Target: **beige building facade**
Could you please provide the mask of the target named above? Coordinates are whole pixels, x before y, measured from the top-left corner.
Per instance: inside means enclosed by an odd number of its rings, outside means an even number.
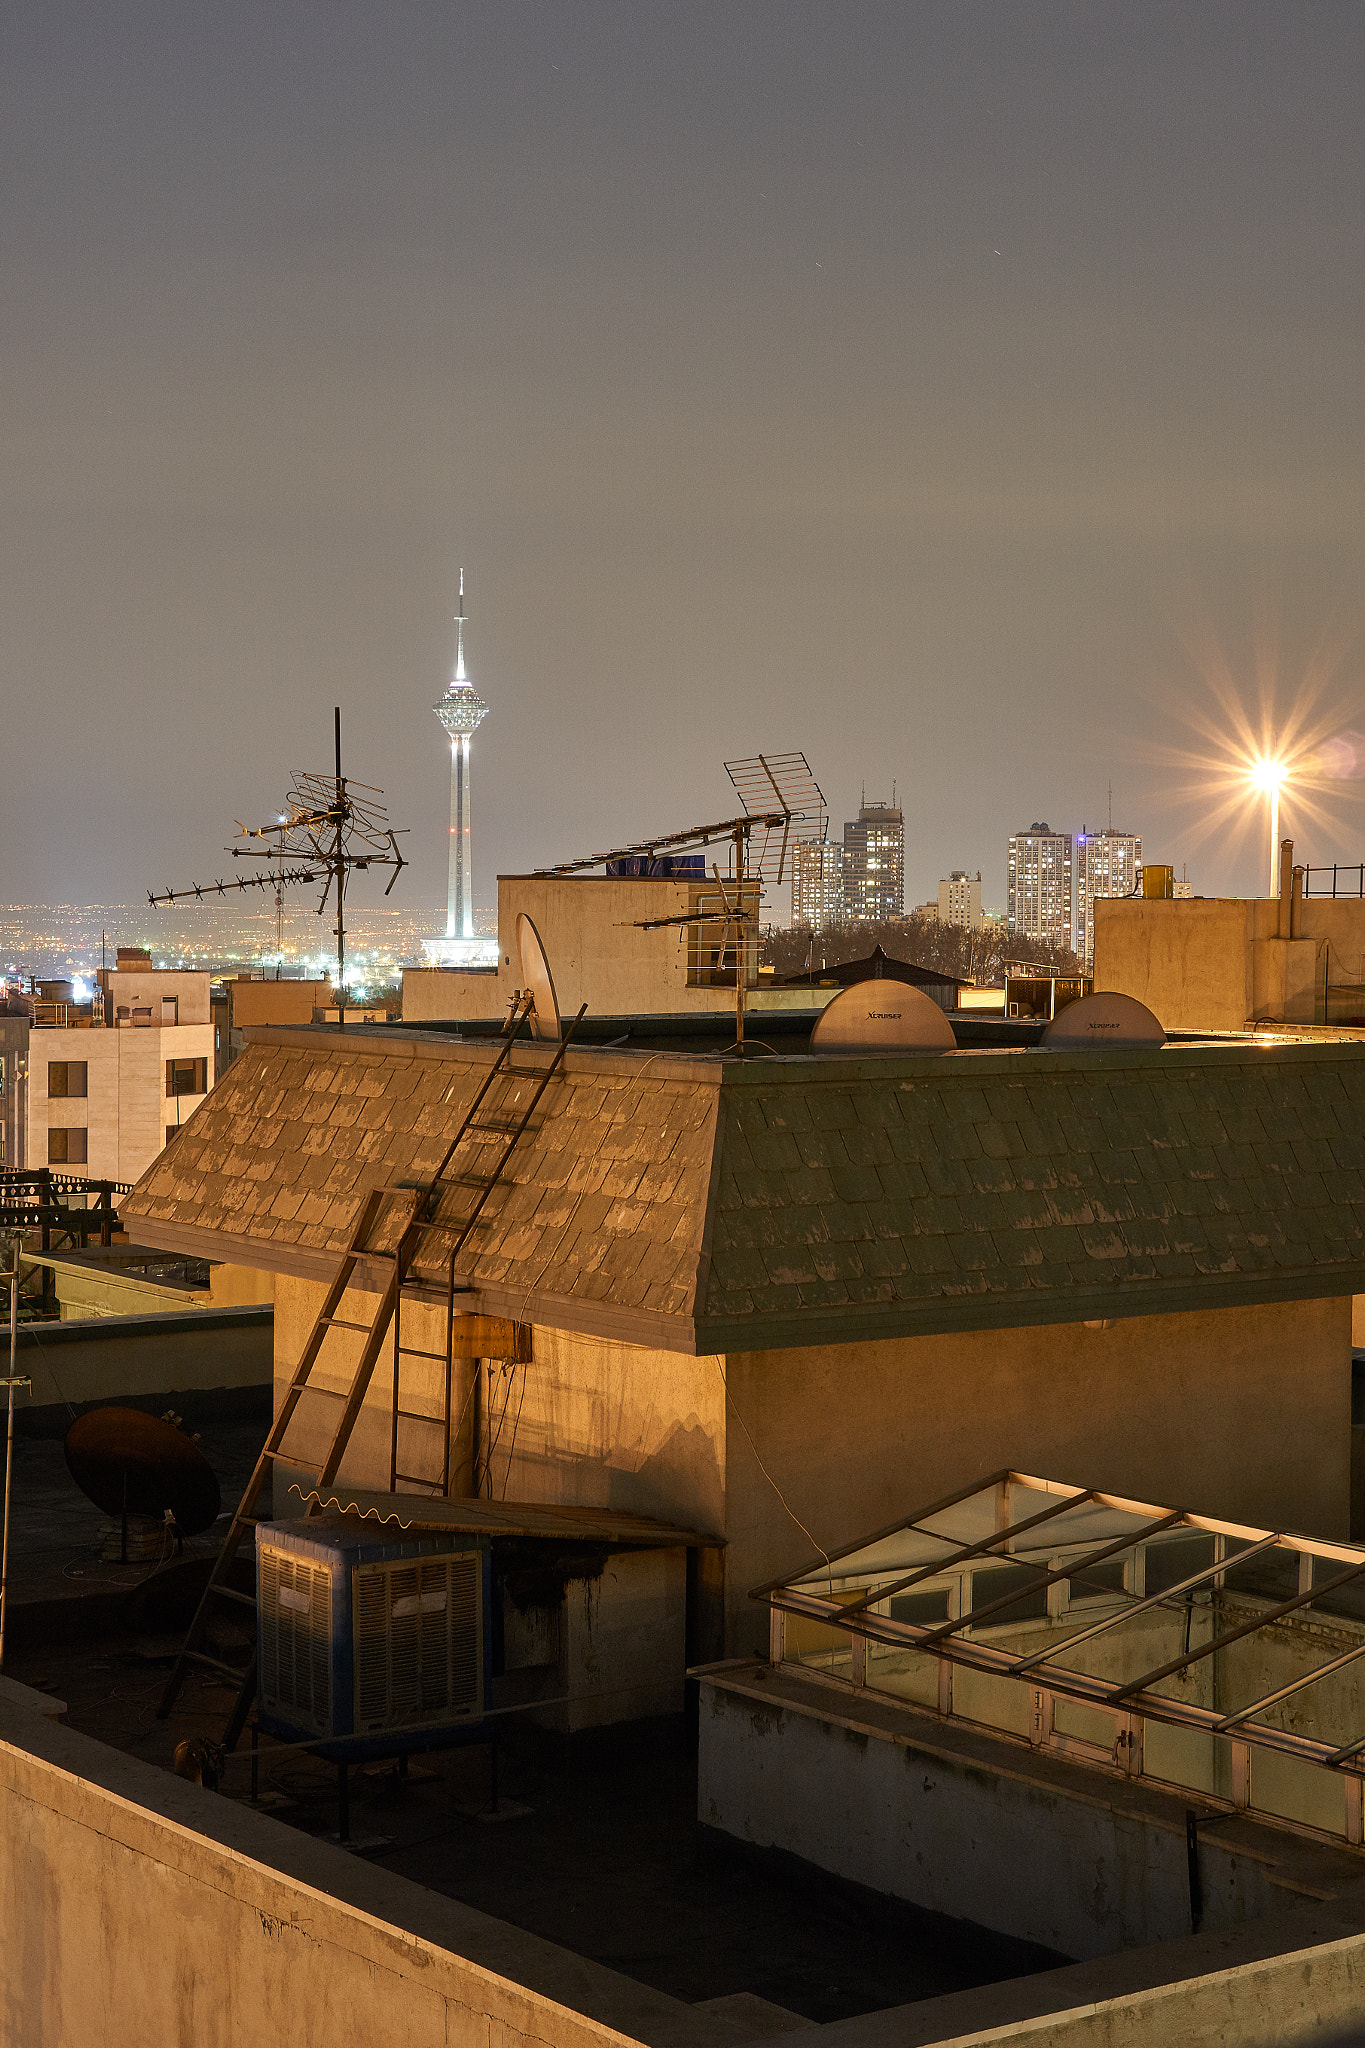
[[[208,974],[150,970],[103,973],[104,1014],[55,1026],[35,1025],[29,1040],[27,1087],[27,1164],[95,1179],[135,1183],[203,1100],[214,1080],[214,1034],[210,1019]]]
[[[629,1016],[734,1010],[735,940],[720,911],[720,893],[714,882],[655,877],[526,875],[498,877],[499,966],[494,970],[407,968],[402,975],[403,1022],[504,1018],[522,983],[515,922],[522,912],[535,924],[552,971],[561,1014],[568,1018],[585,1002],[595,1015]],[[809,1009],[811,999],[800,990],[765,989],[759,983],[755,921],[761,905],[758,883],[745,884],[749,938],[745,947],[747,1000],[755,1008]]]

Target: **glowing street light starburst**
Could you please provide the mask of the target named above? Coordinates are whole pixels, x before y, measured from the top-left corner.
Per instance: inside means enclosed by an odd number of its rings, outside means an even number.
[[[1292,682],[1284,675],[1274,638],[1263,623],[1245,673],[1208,629],[1185,635],[1186,652],[1202,688],[1202,704],[1182,686],[1174,713],[1194,744],[1145,747],[1146,757],[1168,772],[1166,794],[1178,806],[1198,811],[1187,838],[1191,848],[1218,839],[1234,852],[1263,815],[1269,824],[1268,893],[1277,894],[1282,798],[1291,809],[1293,823],[1326,841],[1339,842],[1359,831],[1358,813],[1348,826],[1342,811],[1343,798],[1358,803],[1365,771],[1365,733],[1345,728],[1360,715],[1361,691],[1355,677],[1344,674],[1349,641],[1323,636]]]

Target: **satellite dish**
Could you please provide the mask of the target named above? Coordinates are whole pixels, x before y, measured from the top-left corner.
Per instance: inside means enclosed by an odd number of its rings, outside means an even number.
[[[870,979],[844,989],[824,1009],[811,1035],[811,1050],[820,1053],[847,1053],[939,1052],[956,1050],[956,1039],[944,1011],[918,987],[889,979]]]
[[[561,1020],[552,975],[539,934],[531,918],[524,912],[518,914],[515,927],[522,987],[534,1000],[529,1020],[533,1038],[558,1042],[562,1035]]]
[[[1098,992],[1069,1003],[1048,1023],[1039,1042],[1045,1047],[1084,1047],[1160,1048],[1167,1038],[1162,1024],[1149,1008],[1133,997],[1117,992]]]
[[[171,1423],[127,1407],[109,1406],[89,1411],[73,1423],[64,1440],[65,1459],[74,1481],[93,1503],[111,1517],[130,1514],[162,1521],[169,1509],[181,1537],[193,1536],[210,1527],[220,1513],[221,1495],[213,1470],[192,1440]]]

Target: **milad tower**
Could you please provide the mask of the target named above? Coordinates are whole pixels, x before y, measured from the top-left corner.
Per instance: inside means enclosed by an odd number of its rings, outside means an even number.
[[[499,952],[497,938],[479,938],[474,931],[470,795],[470,753],[472,737],[489,710],[466,676],[463,640],[465,620],[464,572],[460,570],[455,669],[451,681],[434,711],[451,740],[451,783],[447,921],[445,935],[424,941],[425,951],[434,965],[459,967],[496,966]]]

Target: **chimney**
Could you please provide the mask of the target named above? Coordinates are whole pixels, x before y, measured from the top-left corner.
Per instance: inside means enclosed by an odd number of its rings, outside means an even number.
[[[1279,864],[1279,901],[1278,936],[1283,939],[1291,937],[1291,906],[1293,863],[1293,840],[1286,838],[1281,842]]]

